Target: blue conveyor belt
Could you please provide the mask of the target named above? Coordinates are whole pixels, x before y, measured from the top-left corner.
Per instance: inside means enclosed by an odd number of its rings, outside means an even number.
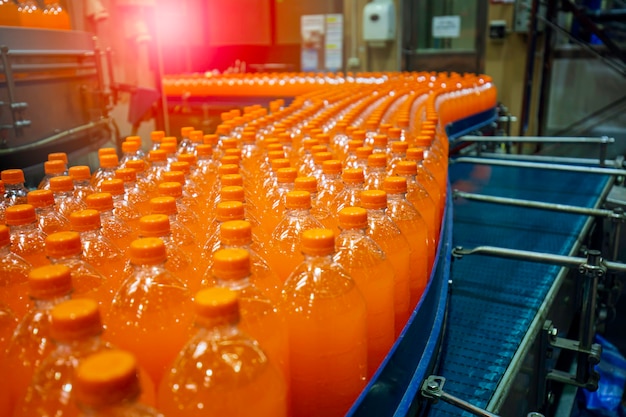
[[[445,391],[481,407],[486,407],[560,269],[554,266],[482,256],[467,256],[453,263],[449,321],[441,367],[438,374],[446,378]],[[489,204],[475,201],[455,200],[454,205],[453,245],[469,248],[486,245],[566,255],[570,253],[583,229],[587,217],[532,209]],[[594,207],[608,184],[608,176],[533,169],[467,164],[451,164],[450,173],[451,188],[481,194],[589,207]],[[459,409],[441,402],[434,406],[429,416],[462,415]]]

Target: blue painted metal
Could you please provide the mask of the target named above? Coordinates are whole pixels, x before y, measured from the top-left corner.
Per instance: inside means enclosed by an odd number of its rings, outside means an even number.
[[[454,139],[475,131],[479,128],[495,121],[498,116],[496,107],[488,110],[475,114],[464,119],[461,119],[447,125],[445,129],[452,147],[453,145]]]

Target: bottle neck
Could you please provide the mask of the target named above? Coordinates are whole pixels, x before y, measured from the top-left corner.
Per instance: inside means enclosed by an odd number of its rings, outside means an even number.
[[[66,340],[55,340],[57,347],[57,352],[64,353],[71,353],[75,355],[85,356],[91,353],[95,353],[101,349],[103,345],[100,332],[97,334],[76,339]]]
[[[67,301],[71,299],[71,293],[60,295],[56,297],[48,299],[41,299],[30,297],[33,301],[34,309],[41,311],[48,311],[58,304],[62,302]]]
[[[36,222],[32,222],[34,223],[30,223],[22,225],[12,225],[10,226],[10,230],[11,234],[27,234],[31,233],[36,232],[38,228]]]
[[[225,287],[235,291],[240,291],[250,286],[250,275],[242,278],[236,279],[220,279],[219,277],[215,277],[219,287],[220,286]]]

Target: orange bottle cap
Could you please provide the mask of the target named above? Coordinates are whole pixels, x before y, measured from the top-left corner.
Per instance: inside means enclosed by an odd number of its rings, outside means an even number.
[[[27,200],[29,204],[36,208],[40,208],[53,206],[55,203],[53,192],[50,190],[36,190],[30,191],[27,195]]]
[[[302,141],[302,145],[304,149],[310,150],[315,146],[319,145],[319,141],[317,139],[307,138],[309,139],[305,139]]]
[[[202,143],[203,139],[203,135],[204,135],[203,131],[199,130],[194,130],[190,132],[189,137],[190,138],[192,142],[197,144]]]
[[[233,220],[244,220],[245,216],[245,210],[242,202],[238,201],[225,201],[217,204],[216,209],[216,218],[219,222],[223,222]]]
[[[117,155],[115,154],[104,154],[99,157],[99,161],[101,169],[102,168],[113,168],[118,166],[119,164],[119,160]]]
[[[340,228],[345,229],[354,229],[356,228],[361,229],[367,227],[367,210],[363,208],[359,207],[344,207],[339,213],[339,224]]]
[[[234,248],[229,249],[221,249],[214,253],[213,258],[213,275],[219,279],[224,280],[236,280],[245,278],[250,275],[250,256],[248,251],[244,249]]]
[[[0,225],[0,247],[3,247],[10,244],[10,235],[9,228],[5,225]]]
[[[162,182],[177,182],[181,184],[184,184],[186,180],[185,177],[185,173],[182,171],[168,171],[162,173]]]
[[[396,165],[395,170],[396,170],[395,174],[401,176],[408,176],[417,175],[417,165],[416,161],[412,160],[410,161],[401,161]]]
[[[48,156],[48,161],[58,160],[63,161],[64,164],[68,164],[68,160],[67,153],[63,152],[56,152],[54,153],[50,153]]]
[[[108,180],[104,180],[100,185],[100,191],[104,193],[109,193],[114,196],[119,195],[123,195],[125,191],[124,186],[124,181],[120,179],[110,179]]]
[[[293,138],[292,138],[291,134],[287,133],[288,132],[284,132],[279,134],[278,133],[278,138],[282,144],[289,144],[293,142]]]
[[[399,141],[395,141],[391,143],[391,149],[393,153],[406,153],[407,149],[408,149],[409,145],[407,142]]]
[[[381,134],[385,134],[388,135],[388,132],[392,125],[388,123],[381,123],[378,130]]]
[[[275,159],[271,160],[271,167],[273,171],[277,171],[279,169],[283,168],[287,168],[291,166],[289,159],[283,158],[278,158],[280,159]]]
[[[363,146],[364,141],[362,140],[352,140],[348,141],[348,147],[349,151],[353,151],[354,152],[359,148]]]
[[[373,153],[373,148],[368,146],[364,146],[357,148],[356,151],[357,158],[362,159],[367,159],[367,157]]]
[[[139,147],[141,146],[142,142],[142,140],[140,136],[135,135],[133,136],[127,136],[125,140],[125,142],[133,142],[137,143]]]
[[[220,193],[221,201],[238,201],[244,203],[245,201],[245,194],[243,186],[226,186],[221,188]]]
[[[47,174],[60,174],[66,171],[66,163],[62,160],[50,160],[44,162],[44,172]]]
[[[134,141],[130,141],[126,140],[126,141],[122,143],[122,152],[127,153],[134,153],[138,151],[140,147],[138,143]]]
[[[87,180],[91,178],[91,171],[89,166],[83,165],[79,165],[81,166],[74,166],[70,167],[68,172],[70,177],[74,180]]]
[[[156,265],[165,262],[167,258],[166,248],[164,242],[159,238],[151,237],[148,237],[135,240],[130,244],[129,253],[130,262],[135,265]]]
[[[187,127],[183,127],[180,129],[181,135],[181,137],[189,137],[191,134],[195,129],[194,127],[186,126]],[[201,130],[200,132],[202,133]]]
[[[388,143],[388,139],[386,135],[380,134],[375,134],[373,138],[373,142],[374,146],[379,147],[386,147]]]
[[[81,254],[82,250],[80,236],[77,232],[71,231],[64,231],[53,233],[47,236],[45,240],[45,250],[48,257],[56,258]]]
[[[101,226],[101,222],[100,213],[98,210],[90,209],[83,210],[75,211],[70,214],[70,223],[73,230],[79,232],[99,229]]]
[[[159,150],[163,151],[167,154],[173,154],[176,152],[177,148],[177,144],[174,142],[165,142],[165,137],[159,148]]]
[[[342,179],[344,183],[362,183],[365,181],[364,177],[364,173],[362,168],[349,168],[344,170],[342,175]]]
[[[171,230],[170,225],[169,217],[164,214],[152,214],[150,215],[146,215],[141,217],[139,221],[139,229],[141,237],[158,237],[165,236],[169,235]]]
[[[113,349],[93,354],[80,362],[74,374],[74,387],[77,403],[82,404],[90,408],[97,408],[108,405],[119,403],[129,398],[137,398],[140,394],[140,388],[138,374],[138,365],[132,354],[121,350]]]
[[[34,223],[36,220],[35,208],[30,204],[18,204],[6,208],[5,215],[5,221],[7,225],[12,226],[26,225],[27,224]]]
[[[270,160],[279,159],[283,159],[285,158],[285,154],[284,150],[280,149],[282,150],[272,150],[268,151],[268,159]]]
[[[310,193],[318,193],[317,186],[317,179],[311,175],[306,177],[299,177],[295,179],[294,186],[294,190],[299,191],[306,191]]]
[[[177,143],[177,138],[174,136],[166,136],[161,140],[161,144],[167,143],[176,145]]]
[[[380,190],[366,190],[361,192],[361,206],[366,209],[370,209],[377,210],[382,209],[387,207],[387,192]]]
[[[297,177],[298,173],[297,174],[297,169],[290,167],[286,167],[288,168],[281,168],[276,171],[277,181],[279,183],[293,183]]]
[[[386,167],[387,163],[387,158],[385,154],[381,153],[376,153],[378,154],[373,154],[369,155],[367,159],[367,163],[368,167]]]
[[[235,156],[239,159],[237,160],[240,161],[242,157],[243,153],[243,150],[239,148],[231,148],[225,150],[225,157],[228,156]]]
[[[124,182],[135,182],[137,179],[137,173],[135,169],[128,167],[126,168],[122,168],[118,169],[115,171],[115,175],[116,179],[120,179]]]
[[[201,144],[196,147],[196,151],[198,156],[212,156],[213,152],[212,146],[208,144]]]
[[[341,161],[337,160],[331,160],[333,159],[325,161],[322,163],[322,172],[325,174],[340,174],[342,170],[342,166]]]
[[[8,169],[0,172],[0,179],[6,184],[12,185],[17,184],[24,183],[25,180],[23,171],[20,169]]]
[[[240,174],[228,174],[220,176],[220,180],[222,187],[231,186],[243,186],[243,176]]]
[[[431,146],[433,140],[432,136],[431,136],[420,135],[415,137],[414,142],[415,146],[418,147],[423,147],[427,148]]]
[[[331,160],[333,157],[332,153],[325,151],[321,152],[317,152],[313,154],[314,163],[317,165],[321,165],[324,161]]]
[[[109,148],[100,148],[98,151],[98,155],[99,159],[104,155],[117,155],[116,149],[111,147],[107,147]]]
[[[353,131],[352,136],[353,139],[362,141],[363,142],[365,140],[366,136],[366,131],[361,129]]]
[[[148,158],[150,162],[163,162],[167,160],[167,155],[165,151],[160,149],[156,150],[151,150],[148,155]]]
[[[3,181],[1,179],[0,182],[0,194],[4,194],[5,190],[5,186]]]
[[[323,145],[316,145],[312,147],[311,147],[310,151],[312,155],[313,155],[320,152],[328,152],[328,150],[327,146]]]
[[[226,155],[221,158],[220,163],[223,165],[239,165],[241,159],[240,156],[234,155]]]
[[[318,140],[320,144],[329,144],[330,142],[330,134],[326,133],[319,133],[315,135],[314,138]]]
[[[244,131],[242,135],[242,141],[248,143],[254,143],[256,140],[256,132],[254,131]]]
[[[126,162],[125,167],[129,168],[134,170],[136,174],[145,171],[146,167],[146,163],[142,160],[130,160]]]
[[[201,290],[195,295],[194,304],[196,313],[200,318],[209,319],[221,318],[226,322],[231,323],[239,321],[239,304],[237,292],[224,287],[213,287]]]
[[[410,123],[410,119],[408,117],[404,117],[402,118],[398,118],[397,121],[397,126],[401,128],[408,128]]]
[[[320,256],[329,255],[333,253],[335,249],[335,236],[333,231],[329,229],[310,229],[303,232],[301,238],[301,247],[304,254],[315,256]]]
[[[208,134],[203,136],[203,142],[204,144],[213,145],[217,144],[218,140],[218,135],[214,134]]]
[[[369,130],[373,131],[377,130],[378,124],[379,124],[377,120],[371,119],[367,119],[369,120],[366,120],[365,124],[368,129]]]
[[[229,245],[242,245],[249,244],[252,240],[252,227],[250,222],[243,220],[235,220],[231,221],[227,221],[220,224],[220,239],[222,244]]]
[[[395,176],[392,176],[385,178],[383,185],[384,190],[389,194],[398,194],[407,192],[407,181],[405,177]]]
[[[88,208],[91,209],[96,210],[100,212],[113,210],[113,206],[114,207],[112,194],[107,192],[101,193],[95,193],[88,195],[85,199]]]
[[[152,131],[150,135],[150,138],[153,143],[160,143],[163,138],[164,136],[165,138],[165,132],[163,131]]]
[[[191,153],[183,153],[178,155],[178,161],[186,163],[189,167],[191,170],[191,166],[195,166],[197,163],[197,156]],[[173,165],[174,167],[174,163],[170,165],[170,169],[174,170]]]
[[[239,166],[236,164],[223,164],[219,166],[218,171],[218,175],[220,176],[230,174],[238,174],[239,172]]]
[[[181,198],[183,193],[182,183],[178,182],[164,182],[158,185],[158,190],[160,195],[169,196],[176,198]]]
[[[216,131],[217,135],[226,135],[230,134],[231,129],[230,126],[229,126],[225,124],[220,124],[219,126],[218,124]]]
[[[406,154],[406,156],[407,160],[420,161],[424,160],[424,148],[418,147],[414,147],[407,149]]]
[[[156,197],[150,200],[150,212],[153,214],[158,214],[173,215],[177,214],[177,210],[176,201],[174,197],[166,196]]]
[[[306,191],[297,191],[293,190],[286,193],[285,205],[287,209],[311,209],[311,194]]]
[[[74,190],[74,184],[72,178],[68,176],[58,176],[56,177],[50,178],[50,189],[54,192],[65,192]]]
[[[36,268],[31,271],[28,278],[29,292],[31,297],[39,299],[51,299],[68,294],[72,291],[72,286],[71,271],[66,265],[48,265]]]
[[[68,341],[85,339],[96,336],[102,333],[102,323],[98,303],[90,299],[73,299],[61,303],[53,307],[50,314],[50,329],[52,338],[58,341]]]
[[[323,130],[319,128],[312,128],[310,131],[311,136],[315,137],[320,134],[323,134]]]

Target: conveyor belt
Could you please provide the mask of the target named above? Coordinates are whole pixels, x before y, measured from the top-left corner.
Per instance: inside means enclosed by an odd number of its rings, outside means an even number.
[[[487,406],[560,269],[554,266],[480,256],[468,256],[452,263],[452,291],[450,299],[449,323],[439,375],[446,378],[445,391],[483,408]],[[473,247],[487,245],[567,255],[574,248],[587,220],[585,216],[493,205],[473,201],[459,200],[454,202],[454,217],[453,240],[455,246]],[[607,176],[555,171],[526,169],[467,164],[454,164],[449,171],[452,188],[482,194],[590,207],[594,207],[605,191],[609,180]],[[460,410],[441,402],[433,406],[429,416],[460,415]]]

